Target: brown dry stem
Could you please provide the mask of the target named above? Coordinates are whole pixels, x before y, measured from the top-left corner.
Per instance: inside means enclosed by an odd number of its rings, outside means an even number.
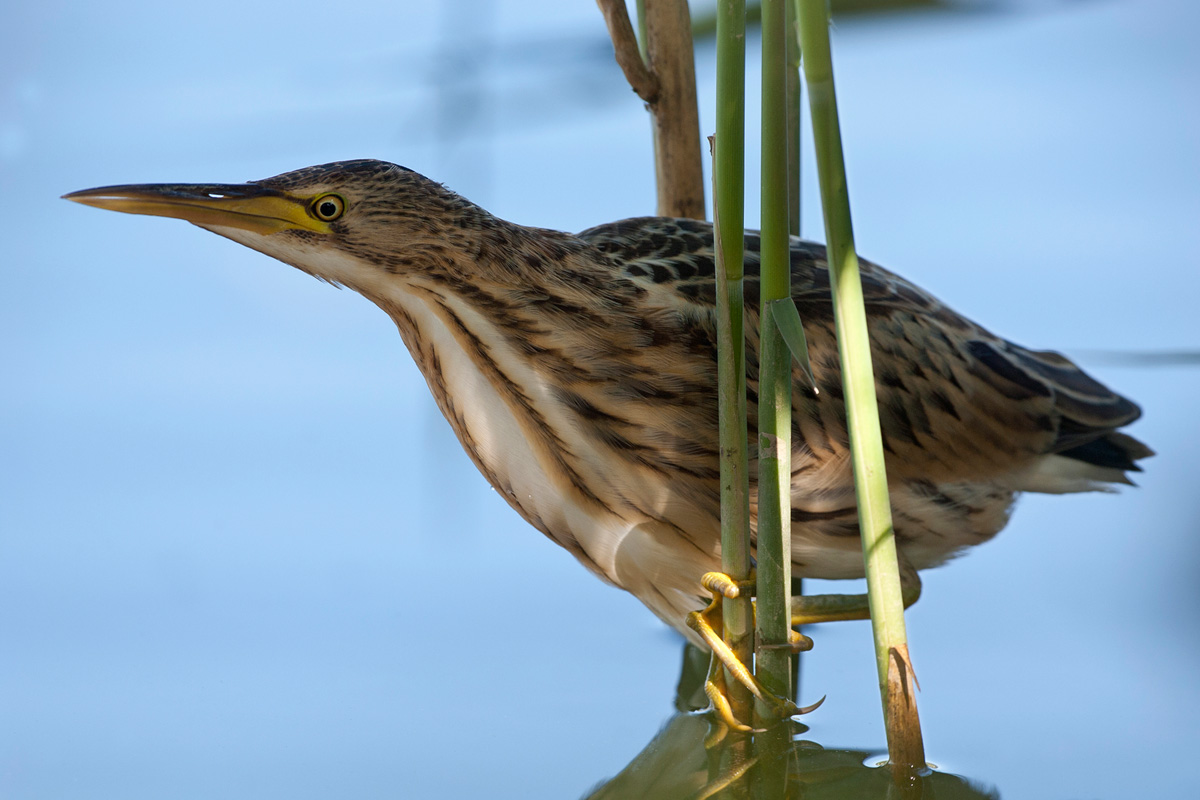
[[[925,768],[926,764],[923,743],[914,690],[918,687],[906,643],[890,649],[887,674],[888,686],[885,709],[889,742],[890,765],[897,779],[901,779]]]
[[[657,193],[657,214],[661,216],[705,219],[704,190],[690,14],[686,0],[646,0],[645,9],[647,63],[642,60],[624,2],[620,0],[597,0],[609,30],[617,60],[631,86],[647,104],[653,118]]]
[[[657,100],[659,92],[659,82],[642,58],[634,30],[631,23],[624,0],[596,0],[604,17],[614,48],[615,57],[633,91],[648,104],[652,104]]]

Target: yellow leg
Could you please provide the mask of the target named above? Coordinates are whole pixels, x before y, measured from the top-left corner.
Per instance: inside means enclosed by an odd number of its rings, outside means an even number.
[[[867,594],[842,595],[837,593],[827,595],[795,596],[791,598],[792,610],[791,626],[796,626],[826,622],[870,619],[870,614]],[[909,571],[901,572],[901,583],[902,597],[906,609],[919,599],[921,592],[921,582],[915,570]]]

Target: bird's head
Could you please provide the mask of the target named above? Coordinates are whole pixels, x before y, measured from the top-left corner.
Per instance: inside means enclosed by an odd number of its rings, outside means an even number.
[[[278,259],[329,282],[350,287],[369,295],[381,281],[393,280],[436,261],[456,232],[461,239],[483,212],[445,188],[411,170],[382,161],[358,160],[315,166],[244,184],[153,184],[109,186],[69,193],[65,199],[110,210],[183,219]]]

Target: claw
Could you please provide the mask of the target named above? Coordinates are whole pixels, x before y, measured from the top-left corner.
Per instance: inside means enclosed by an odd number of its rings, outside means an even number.
[[[810,713],[820,707],[824,703],[828,696],[823,696],[818,701],[808,706],[798,708],[795,715],[801,715]]]

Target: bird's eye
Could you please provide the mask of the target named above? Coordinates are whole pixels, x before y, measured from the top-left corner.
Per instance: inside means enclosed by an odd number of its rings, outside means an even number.
[[[327,194],[317,198],[313,203],[311,207],[311,212],[317,219],[328,222],[336,220],[344,213],[345,207],[345,201],[339,196],[335,194]]]

